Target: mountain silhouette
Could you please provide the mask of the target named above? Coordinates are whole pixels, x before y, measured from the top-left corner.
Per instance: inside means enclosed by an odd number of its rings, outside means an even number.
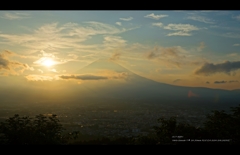
[[[213,89],[201,87],[190,87],[178,86],[157,82],[153,80],[140,76],[127,69],[123,67],[117,63],[111,60],[98,60],[77,71],[76,70],[76,74],[98,75],[98,73],[109,71],[108,77],[115,73],[127,75],[120,81],[115,79],[107,78],[99,85],[83,84],[82,86],[88,87],[90,94],[92,91],[92,96],[101,98],[101,97],[121,99],[147,100],[151,101],[162,102],[168,102],[166,103],[175,102],[182,102],[187,103],[204,105],[207,104],[216,104],[216,103],[224,105],[235,105],[240,100],[238,91],[233,91],[218,89]],[[81,87],[81,85],[78,86]]]

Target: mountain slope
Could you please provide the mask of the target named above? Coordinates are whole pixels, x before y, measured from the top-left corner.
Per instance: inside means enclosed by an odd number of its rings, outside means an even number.
[[[91,74],[93,75],[101,71],[111,70],[111,73],[126,73],[127,77],[126,77],[120,82],[117,80],[106,80],[101,84],[97,85],[86,84],[82,86],[88,87],[93,96],[101,98],[102,97],[116,98],[123,99],[132,99],[143,100],[143,99],[159,101],[188,102],[197,102],[200,104],[206,104],[209,102],[213,103],[236,104],[240,98],[239,97],[236,92],[225,90],[195,87],[188,87],[176,86],[157,82],[140,76],[132,72],[118,64],[112,61],[108,60],[98,60],[81,69],[76,72],[78,74]]]

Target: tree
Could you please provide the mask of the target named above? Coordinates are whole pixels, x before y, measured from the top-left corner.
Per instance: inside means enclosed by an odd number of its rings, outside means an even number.
[[[240,105],[237,107],[231,107],[231,114],[227,114],[224,110],[220,111],[212,111],[212,114],[207,115],[207,120],[204,124],[204,128],[209,137],[216,139],[227,139],[231,140],[231,143],[234,144],[239,144],[240,142]]]
[[[21,117],[17,114],[12,117],[11,117],[0,124],[0,133],[1,143],[4,144],[23,144],[21,145],[30,144],[63,144],[64,142],[64,138],[61,133],[64,130],[57,117],[57,115],[52,115],[48,117],[45,116],[41,114],[36,116],[35,119],[29,118],[28,116],[26,117]]]

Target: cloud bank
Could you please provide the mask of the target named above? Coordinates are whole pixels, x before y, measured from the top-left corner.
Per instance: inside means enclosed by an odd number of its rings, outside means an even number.
[[[196,73],[194,74],[208,76],[212,74],[219,73],[224,73],[230,75],[231,72],[240,69],[240,61],[236,61],[232,62],[228,61],[225,61],[225,62],[217,64],[210,63],[206,63],[194,72]]]

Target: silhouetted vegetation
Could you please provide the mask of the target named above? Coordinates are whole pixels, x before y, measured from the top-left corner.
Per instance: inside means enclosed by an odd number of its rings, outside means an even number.
[[[63,130],[64,130],[57,117],[57,115],[52,115],[48,117],[45,116],[40,114],[35,117],[35,119],[28,117],[21,117],[17,114],[12,117],[11,117],[4,122],[1,122],[0,127],[0,142],[3,144],[19,144],[23,145],[30,144],[63,144],[67,142],[66,140],[73,136],[71,136],[62,134]]]
[[[146,136],[140,135],[136,137],[122,137],[112,138],[104,137],[95,139],[87,140],[76,139],[77,137],[77,133],[71,133],[63,136],[63,128],[58,119],[56,115],[54,115],[47,117],[43,115],[37,115],[34,119],[27,117],[21,117],[18,115],[11,117],[0,124],[0,136],[2,144],[47,144],[92,145],[158,145],[163,145],[196,144],[239,144],[240,138],[240,105],[237,107],[231,108],[231,113],[227,113],[224,111],[212,111],[212,113],[207,115],[206,120],[202,128],[198,128],[194,126],[187,123],[178,123],[176,117],[172,117],[168,119],[164,118],[158,118],[159,126],[154,127],[154,132]],[[76,141],[71,141],[74,137]]]

